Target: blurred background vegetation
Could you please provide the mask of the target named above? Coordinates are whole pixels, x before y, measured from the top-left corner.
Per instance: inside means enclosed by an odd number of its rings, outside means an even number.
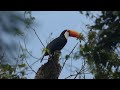
[[[22,46],[19,41],[25,37],[27,36],[23,35],[27,32],[28,33],[30,32],[25,30],[28,30],[25,28],[29,28],[30,27],[27,27],[31,25],[34,18],[32,17],[31,16],[31,12],[29,11],[23,11],[25,12],[19,11],[0,11],[0,78],[23,78],[22,76],[26,75],[25,74],[25,72],[21,71],[23,72],[17,72],[17,70],[22,68],[26,66],[24,59],[26,54],[24,52],[24,48],[23,50]]]

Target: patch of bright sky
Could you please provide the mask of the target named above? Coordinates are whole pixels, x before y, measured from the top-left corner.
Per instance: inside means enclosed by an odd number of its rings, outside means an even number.
[[[45,46],[47,45],[46,40],[47,42],[49,41],[53,38],[55,38],[59,36],[62,31],[66,29],[70,29],[75,30],[82,33],[87,33],[88,30],[87,29],[85,25],[88,24],[93,24],[93,21],[87,19],[85,15],[81,15],[78,11],[33,11],[31,15],[35,17],[35,21],[37,24],[37,25],[33,27],[35,28],[37,33],[44,44]],[[41,58],[42,56],[42,49],[43,47],[34,33],[35,32],[31,32],[31,34],[29,36],[30,41],[27,45],[27,47],[29,51],[32,51],[32,55],[38,58]],[[78,41],[74,38],[70,37],[69,39],[68,37],[68,41],[65,47],[63,48],[62,53],[62,57],[63,57],[71,51]],[[71,65],[71,60],[68,60],[66,64],[66,65],[61,73],[60,77],[58,78],[63,79],[68,76],[69,76],[71,72],[70,71],[71,68],[67,66],[69,65],[67,64]],[[81,68],[81,60],[72,60],[72,65],[78,68]],[[35,64],[34,64],[33,68],[36,72],[38,69],[38,68],[46,62],[48,62],[44,60],[42,63],[38,62]],[[31,57],[29,60],[29,63],[32,64],[35,60],[35,59]],[[30,74],[29,73],[29,78],[34,78],[34,73]],[[94,77],[90,74],[85,77],[87,78],[92,78]],[[77,51],[78,48],[77,47],[74,51],[74,52]],[[62,64],[64,60],[61,60],[60,63]],[[49,35],[52,33],[51,37],[49,39]],[[47,60],[47,57],[43,57],[46,58]]]

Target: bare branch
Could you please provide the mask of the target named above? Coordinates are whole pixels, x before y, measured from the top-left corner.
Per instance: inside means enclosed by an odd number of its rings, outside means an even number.
[[[28,50],[26,45],[25,38],[24,41],[25,48],[28,54],[32,57],[36,59],[39,59],[40,61],[40,59],[33,56]]]
[[[34,32],[39,40],[40,42],[43,46],[45,49],[45,47],[38,35],[34,28],[30,27]]]
[[[65,79],[75,76],[76,74],[72,75],[70,75],[67,77]]]
[[[69,56],[71,55],[71,54],[74,50],[78,44],[79,42],[74,46],[74,47],[70,53]],[[65,62],[64,62],[62,67],[61,70],[61,72],[67,60],[66,58]]]
[[[25,60],[27,64],[34,73],[36,74],[36,73],[29,64],[26,59],[25,57]]]
[[[75,77],[73,78],[76,79],[78,75],[83,74],[84,74],[84,78],[86,73],[84,73],[88,71],[86,67],[85,69],[85,61],[83,61],[81,69],[80,69],[78,73],[76,70],[77,73]]]

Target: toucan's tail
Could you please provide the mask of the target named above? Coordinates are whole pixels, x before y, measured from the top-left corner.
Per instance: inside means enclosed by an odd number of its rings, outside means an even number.
[[[41,63],[42,62],[45,55],[46,54],[44,54],[41,59],[40,62]]]

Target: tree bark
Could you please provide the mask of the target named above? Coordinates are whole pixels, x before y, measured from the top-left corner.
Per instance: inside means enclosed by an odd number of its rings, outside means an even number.
[[[57,50],[54,54],[54,56],[48,58],[48,62],[41,66],[38,70],[36,74],[35,79],[58,79],[58,78],[60,74],[61,69],[61,65],[59,63],[60,51],[58,52]]]

